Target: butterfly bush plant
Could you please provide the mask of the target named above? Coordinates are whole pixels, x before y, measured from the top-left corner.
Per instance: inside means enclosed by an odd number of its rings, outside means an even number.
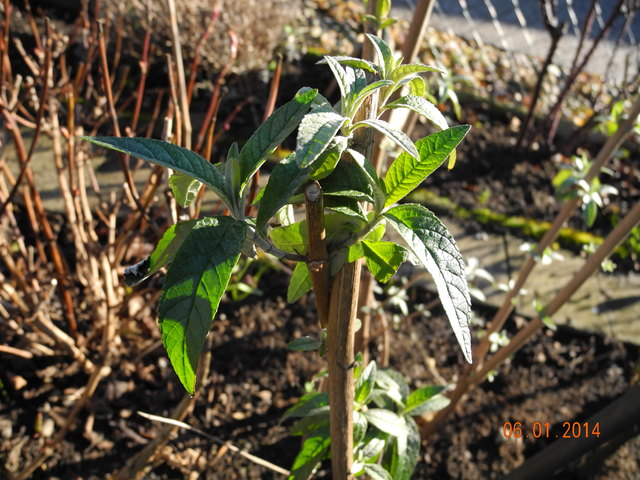
[[[442,71],[438,68],[419,64],[404,65],[381,38],[368,34],[377,56],[376,62],[348,57],[325,57],[323,61],[332,71],[340,89],[340,100],[334,106],[315,89],[304,88],[271,115],[241,147],[233,143],[224,162],[213,164],[189,150],[166,142],[141,138],[84,137],[88,141],[174,170],[169,182],[176,199],[186,207],[203,186],[213,190],[228,209],[229,215],[186,220],[169,227],[150,257],[125,270],[125,283],[134,286],[165,266],[169,266],[157,309],[163,344],[174,370],[188,393],[196,392],[196,368],[207,335],[240,255],[254,256],[257,248],[277,257],[297,262],[290,281],[287,299],[293,303],[313,287],[307,220],[297,221],[293,214],[293,205],[304,202],[305,187],[314,182],[324,195],[323,220],[325,230],[329,275],[334,275],[347,263],[362,260],[377,280],[387,282],[406,259],[427,269],[432,275],[445,311],[467,361],[471,361],[469,324],[470,302],[461,253],[448,230],[433,213],[420,204],[399,203],[447,159],[455,162],[455,149],[471,127],[467,125],[449,127],[441,112],[424,98],[426,88],[421,73]],[[431,409],[439,389],[428,388],[411,393],[399,376],[376,368],[374,363],[353,369],[357,377],[354,418],[357,457],[351,472],[398,478],[408,478],[417,460],[418,432],[411,415]],[[295,433],[307,436],[292,472],[292,478],[306,478],[329,453],[327,394],[309,395],[286,416],[303,418],[295,424]],[[359,129],[374,129],[384,134],[400,151],[381,175],[353,139]],[[246,215],[251,179],[276,148],[297,129],[296,151],[275,166],[264,189],[255,197],[256,217]],[[429,119],[439,131],[413,143],[408,136],[380,118],[387,109],[407,108]],[[362,106],[376,96],[378,100],[371,115],[357,121]],[[297,340],[299,349],[322,347],[324,341]],[[404,243],[383,240],[387,228],[395,230]],[[380,466],[380,454],[386,446],[394,452]]]

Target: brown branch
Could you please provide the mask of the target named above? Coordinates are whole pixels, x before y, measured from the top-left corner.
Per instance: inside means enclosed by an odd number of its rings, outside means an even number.
[[[51,27],[47,18],[47,27],[48,35],[47,46],[44,65],[42,75],[42,83],[43,87],[40,95],[36,122],[36,126],[26,160],[22,165],[21,169],[12,189],[7,198],[0,208],[0,217],[2,216],[8,204],[11,202],[14,195],[18,189],[29,167],[30,162],[33,156],[35,149],[41,130],[46,101],[49,91],[49,73],[51,68],[52,54]]]
[[[136,93],[136,101],[133,113],[131,125],[131,130],[134,136],[136,131],[143,100],[145,87],[149,66],[149,55],[151,35],[151,16],[150,12],[151,10],[148,2],[147,7],[148,14],[147,18],[148,24],[145,33],[145,37],[143,43],[142,55],[139,64],[141,74]]]
[[[548,128],[546,141],[550,144],[554,140],[561,117],[561,109],[566,96],[575,82],[578,75],[584,68],[599,44],[611,28],[614,22],[620,14],[620,10],[625,0],[618,0],[604,26],[593,41],[591,46],[582,59],[578,64],[573,66],[563,88],[559,94],[555,103],[551,109],[547,120]]]
[[[100,57],[100,65],[102,73],[103,86],[105,90],[109,112],[111,118],[115,136],[121,137],[121,132],[119,127],[118,118],[116,111],[111,87],[111,83],[107,60],[107,54],[102,23],[99,22],[98,44]],[[129,155],[120,155],[121,168],[131,195],[139,211],[144,212],[144,209],[140,202],[139,196],[128,163]]]
[[[545,59],[538,75],[531,102],[525,119],[520,129],[516,142],[516,148],[519,149],[529,128],[536,107],[539,100],[543,82],[556,51],[560,41],[566,30],[566,22],[559,23],[555,12],[552,8],[549,0],[540,0],[540,6],[542,11],[545,26],[551,38],[551,42]]]
[[[192,61],[189,77],[189,84],[187,90],[187,101],[190,106],[191,103],[196,80],[200,57],[200,51],[202,47],[207,40],[212,30],[220,15],[220,7],[218,3],[216,3],[205,30],[199,39],[194,49],[194,57]]]
[[[57,240],[50,225],[39,194],[36,188],[32,172],[28,165],[30,157],[25,149],[22,135],[15,121],[14,116],[3,104],[0,98],[0,109],[5,120],[5,128],[11,132],[16,152],[28,183],[30,194],[25,190],[25,203],[32,227],[44,235],[56,272],[65,311],[65,315],[71,335],[75,336],[77,331],[75,310],[68,282],[69,273],[61,253],[58,247]],[[45,70],[48,72],[51,61],[52,41],[50,34],[47,40],[47,54],[45,58]],[[41,99],[39,123],[41,122],[44,111],[43,105],[47,103],[47,99],[44,95]],[[46,261],[40,240],[38,240],[40,256]],[[48,83],[48,75],[45,71],[44,76],[45,84]],[[35,147],[33,142],[30,150],[32,154]]]
[[[327,357],[329,376],[330,420],[332,479],[343,480],[354,478],[350,472],[353,461],[353,418],[354,376],[353,372],[355,323],[361,266],[360,260],[344,265],[332,280],[328,328],[328,346]]]
[[[0,37],[0,86],[10,83],[9,78],[11,75],[11,65],[8,53],[9,49],[9,42],[10,22],[12,9],[12,5],[9,0],[4,0],[4,18],[2,35]]]
[[[174,0],[168,0],[170,16],[171,33],[172,37],[175,61],[176,65],[179,96],[179,102],[177,106],[181,110],[183,125],[183,146],[188,149],[191,149],[191,143],[192,127],[190,118],[186,87],[184,67],[176,11]]]
[[[323,193],[320,184],[315,181],[308,184],[305,189],[305,201],[309,248],[308,255],[309,260],[307,264],[310,274],[316,299],[318,318],[322,328],[326,328],[329,314],[329,266],[326,242],[326,233],[324,225],[324,214]]]
[[[230,72],[237,55],[238,39],[236,34],[232,31],[228,30],[230,45],[229,59],[218,75],[204,121],[198,133],[195,151],[201,153],[205,139],[206,134],[212,121],[215,122],[215,120],[220,103],[221,92],[222,86],[226,77]]]

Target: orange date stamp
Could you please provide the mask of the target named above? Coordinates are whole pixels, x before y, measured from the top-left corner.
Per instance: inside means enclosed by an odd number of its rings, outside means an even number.
[[[590,422],[564,422],[558,427],[554,427],[548,422],[540,422],[536,421],[531,423],[517,422],[508,422],[503,423],[502,432],[504,438],[535,438],[579,438],[600,437],[600,422],[588,423]]]

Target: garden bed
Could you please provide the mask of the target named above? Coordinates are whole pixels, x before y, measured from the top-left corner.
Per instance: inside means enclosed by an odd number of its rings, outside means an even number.
[[[499,478],[549,443],[551,439],[504,439],[503,422],[549,422],[553,433],[559,431],[564,421],[582,421],[627,390],[637,380],[640,348],[595,335],[561,329],[557,332],[542,332],[497,373],[495,380],[473,390],[459,409],[423,447],[415,478],[453,478],[476,479]],[[291,467],[300,439],[287,436],[287,425],[279,425],[280,416],[303,392],[304,383],[324,365],[315,353],[296,353],[288,351],[285,344],[298,336],[317,332],[309,297],[297,305],[287,305],[282,296],[287,280],[285,275],[271,272],[259,283],[263,296],[252,296],[242,303],[224,302],[211,334],[213,358],[207,386],[199,392],[194,413],[186,419],[189,424],[285,468]],[[167,417],[184,394],[160,347],[139,356],[159,335],[150,316],[143,325],[123,323],[123,341],[112,374],[100,385],[88,412],[83,412],[61,448],[31,477],[35,479],[70,478],[101,479],[120,468],[156,434],[159,426],[135,414],[138,410]],[[85,386],[87,377],[65,355],[29,360],[3,359],[3,372],[26,379],[26,385],[18,391],[8,386],[2,411],[4,467],[17,472],[47,445],[47,430],[57,430],[68,408],[63,399]],[[391,333],[390,364],[408,377],[413,385],[440,384],[458,372],[464,362],[441,309],[435,306],[429,318],[418,316]],[[162,449],[144,479],[190,478],[231,479],[273,478],[273,472],[229,451],[220,451],[220,445],[183,429]],[[625,479],[640,474],[640,445],[638,437],[624,445],[601,465],[591,465],[592,478]],[[418,287],[409,291],[411,304],[433,301],[433,294]],[[82,318],[82,327],[91,330],[91,318]],[[381,346],[378,338],[371,343],[375,353]],[[585,478],[578,475],[563,474],[563,478]],[[480,319],[493,312],[479,311]],[[318,478],[331,478],[321,471]],[[475,334],[482,327],[471,327]]]

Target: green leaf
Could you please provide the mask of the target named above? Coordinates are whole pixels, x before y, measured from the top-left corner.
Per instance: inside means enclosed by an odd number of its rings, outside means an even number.
[[[384,454],[385,459],[384,464],[387,468],[391,476],[395,480],[410,480],[418,461],[420,448],[420,435],[414,420],[410,417],[401,417],[406,426],[406,434],[393,439],[390,443],[391,455]]]
[[[176,171],[189,176],[202,183],[215,192],[228,207],[233,207],[225,191],[225,184],[223,176],[215,166],[200,156],[184,148],[159,140],[143,138],[109,137],[79,137],[97,145],[127,154]]]
[[[294,423],[289,431],[289,435],[294,436],[303,436],[320,429],[325,426],[329,425],[329,412],[328,410],[322,414],[304,417]]]
[[[321,340],[308,336],[304,336],[296,339],[288,343],[287,348],[293,351],[314,351],[319,349],[321,345]]]
[[[269,179],[260,200],[260,205],[256,220],[256,231],[262,233],[269,219],[274,215],[286,204],[296,191],[301,186],[309,179],[310,172],[310,168],[300,168],[296,162],[294,156],[290,155],[275,166],[269,177]]]
[[[597,216],[598,207],[595,201],[590,200],[583,204],[582,208],[583,210],[583,219],[587,227],[592,227],[594,223]]]
[[[454,109],[456,119],[460,120],[462,117],[462,113],[460,103],[457,95],[453,89],[448,89],[447,92],[447,97],[450,101]]]
[[[451,152],[449,156],[449,160],[448,162],[447,169],[450,170],[454,168],[457,159],[457,155],[455,147]]]
[[[406,196],[443,163],[446,158],[465,136],[469,129],[468,125],[453,127],[443,131],[435,133],[417,141],[416,144],[419,154],[418,158],[402,153],[391,165],[384,180],[387,198],[385,202],[385,207],[390,206]]]
[[[337,165],[343,153],[347,147],[347,138],[343,136],[336,136],[331,142],[329,146],[321,155],[314,164],[313,172],[310,176],[311,179],[318,180],[325,178],[333,172]]]
[[[362,413],[367,418],[368,422],[380,430],[393,436],[402,436],[407,434],[407,429],[403,418],[390,410],[378,408],[372,408]]]
[[[384,106],[383,109],[406,108],[415,112],[416,113],[425,117],[437,126],[440,130],[445,130],[449,127],[445,118],[435,105],[425,99],[424,98],[412,95],[408,95],[398,99],[395,101]]]
[[[307,265],[303,262],[297,262],[290,280],[287,295],[287,300],[289,303],[293,303],[297,301],[306,293],[312,289],[312,282]]]
[[[376,170],[368,159],[367,160],[363,154],[351,149],[347,149],[347,151],[354,160],[355,164],[359,166],[367,181],[372,192],[374,209],[375,213],[379,213],[382,209],[386,200],[385,187],[383,182],[378,178]]]
[[[308,235],[306,223],[306,219],[302,221],[286,226],[280,227],[276,227],[270,230],[269,234],[272,242],[276,247],[287,252],[302,255],[306,255],[308,244]]]
[[[333,173],[320,182],[325,196],[342,196],[352,198],[359,201],[373,202],[373,190],[366,176],[358,165],[348,162],[339,162]]]
[[[365,439],[364,443],[360,446],[356,445],[358,458],[364,461],[369,461],[373,459],[384,449],[385,445],[385,439],[375,436]]]
[[[376,384],[386,391],[397,391],[399,400],[396,403],[404,408],[406,400],[409,395],[409,388],[405,378],[400,372],[390,369],[379,370]]]
[[[363,242],[361,241],[355,243],[348,248],[347,259],[349,263],[364,257],[365,255],[363,247]],[[386,224],[383,220],[363,239],[369,242],[378,242],[384,235]]]
[[[451,401],[445,396],[440,393],[445,389],[441,386],[426,386],[412,392],[409,396],[406,403],[406,407],[403,414],[414,416],[418,416],[430,411],[437,411],[447,406]]]
[[[392,242],[383,241],[379,242],[374,242],[362,241],[363,252],[368,269],[379,282],[386,283],[396,272],[399,267],[405,260],[405,248]]]
[[[298,166],[302,168],[309,166],[327,149],[334,138],[347,119],[344,117],[334,112],[316,111],[312,111],[305,116],[300,123],[298,132],[295,159]]]
[[[341,65],[349,66],[355,69],[361,69],[367,71],[371,73],[379,73],[379,68],[375,64],[371,62],[366,60],[348,56],[332,56],[331,58],[337,62]],[[328,64],[326,58],[317,62],[317,64]]]
[[[304,394],[296,403],[285,412],[280,422],[282,422],[291,417],[304,417],[318,415],[325,411],[328,411],[329,403],[329,395],[325,392],[316,393]]]
[[[359,202],[355,199],[347,197],[337,196],[325,196],[324,201],[324,205],[327,210],[348,216],[358,220],[366,221],[365,214]]]
[[[246,234],[246,225],[229,217],[208,217],[197,222],[180,247],[168,272],[159,303],[158,311],[162,340],[174,369],[186,390],[193,395],[195,388],[195,373],[199,357],[205,343],[205,339],[217,310],[221,297],[226,289],[234,267],[238,260]]]
[[[406,64],[398,66],[394,69],[391,75],[391,80],[395,83],[397,83],[409,76],[411,76],[419,73],[430,72],[436,72],[445,75],[448,73],[444,70],[435,66],[430,66],[422,64]]]
[[[365,437],[368,426],[368,422],[362,413],[355,411],[353,413],[353,444],[357,445],[363,441]]]
[[[393,82],[389,80],[380,80],[371,83],[367,85],[363,88],[357,92],[353,101],[352,111],[354,112],[358,110],[367,97],[374,93],[376,91],[382,88],[393,84]]]
[[[419,76],[416,76],[409,79],[407,83],[410,89],[411,94],[419,97],[423,97],[426,92],[426,84],[423,78]]]
[[[124,281],[127,286],[135,286],[171,262],[179,248],[187,237],[198,220],[188,220],[171,226],[166,230],[151,256],[132,266],[125,268],[124,275]]]
[[[345,68],[333,57],[325,55],[324,60],[329,66],[338,84],[341,94],[341,100],[349,105],[354,89],[355,78],[354,71],[349,67]]]
[[[468,288],[465,275],[465,265],[455,241],[447,229],[434,214],[424,207],[414,204],[404,204],[393,208],[386,212],[385,216],[396,230],[404,239],[410,250],[433,277],[441,302],[467,361],[471,364],[471,337],[468,325],[471,317],[471,306]]]
[[[364,126],[369,126],[379,131],[385,135],[409,154],[417,159],[419,155],[416,147],[407,135],[401,131],[394,128],[387,122],[379,119],[372,119],[368,120],[364,120],[356,123],[353,127],[358,128]]]
[[[308,111],[317,94],[317,90],[301,89],[293,99],[276,110],[251,136],[240,152],[240,167],[241,191],[245,187],[248,181],[278,145],[295,130]]]
[[[351,69],[355,78],[355,82],[353,84],[350,98],[349,99],[350,111],[349,118],[353,118],[353,114],[356,112],[353,106],[356,100],[357,95],[362,92],[368,88],[368,84],[367,75],[364,70],[357,69],[355,70]],[[350,66],[345,68],[350,69]],[[378,87],[373,87],[374,89]]]
[[[301,450],[294,461],[289,478],[291,480],[306,480],[313,472],[329,449],[330,441],[329,426],[327,425],[321,427],[306,438],[303,443]]]
[[[351,263],[359,259],[364,257],[364,253],[362,247],[362,242],[357,242],[348,247],[347,258],[346,262]]]
[[[174,196],[181,207],[188,207],[196,197],[202,185],[202,183],[185,174],[179,173],[172,174],[169,179],[169,183]]]
[[[226,160],[222,166],[222,168],[227,186],[227,191],[230,196],[234,198],[237,196],[235,192],[240,192],[242,180],[241,176],[240,153],[237,142],[233,142],[227,153],[227,157]]]
[[[378,63],[381,72],[380,75],[382,79],[389,79],[393,70],[394,61],[392,52],[388,44],[378,37],[367,33],[366,35],[372,43],[378,57]]]
[[[353,236],[354,233],[363,229],[366,225],[366,221],[359,218],[352,217],[337,213],[325,213],[325,224],[327,245],[330,251],[336,244],[344,242],[348,239]]]
[[[391,7],[391,0],[376,0],[375,9],[375,14],[377,18],[381,21],[385,19],[388,15],[390,11]]]
[[[355,385],[355,402],[363,405],[367,403],[370,394],[375,384],[377,370],[375,361],[371,361],[357,379]]]
[[[383,466],[376,464],[367,463],[363,465],[364,473],[368,475],[371,480],[396,480],[385,470]]]

